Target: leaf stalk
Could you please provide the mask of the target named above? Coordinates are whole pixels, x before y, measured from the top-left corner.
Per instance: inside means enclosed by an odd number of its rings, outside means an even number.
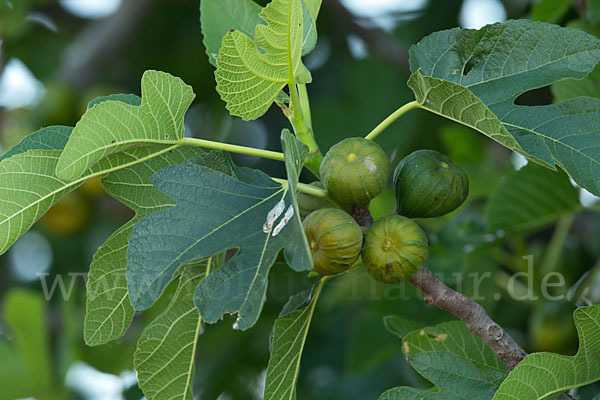
[[[389,126],[401,116],[409,111],[417,108],[421,108],[420,104],[416,101],[412,101],[399,108],[391,114],[386,118],[370,132],[365,137],[365,139],[373,140]]]

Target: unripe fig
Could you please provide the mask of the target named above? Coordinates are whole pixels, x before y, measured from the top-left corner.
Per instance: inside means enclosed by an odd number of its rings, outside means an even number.
[[[372,278],[384,283],[396,283],[411,279],[424,265],[428,256],[428,242],[425,234],[417,223],[403,216],[393,215],[382,218],[375,222],[365,236],[362,257],[363,262]]]
[[[303,222],[303,227],[311,250],[315,272],[324,275],[333,275],[345,271],[352,266],[359,256],[363,240],[363,234],[361,228],[352,217],[341,209],[329,208],[323,208],[308,215]]]
[[[316,197],[306,193],[298,192],[297,197],[299,211],[301,218],[304,218],[314,211],[324,208],[340,208],[334,201],[329,198]],[[320,181],[317,181],[310,183],[310,186],[319,187],[317,188],[324,189],[323,185]]]
[[[345,139],[330,148],[320,166],[321,181],[333,199],[340,203],[363,206],[380,193],[386,184],[391,169],[388,157],[378,144],[368,139],[358,137]]]
[[[411,218],[422,218],[442,216],[458,208],[465,200],[468,194],[469,186],[468,176],[463,169],[448,157],[434,150],[418,150],[405,157],[398,165],[394,173],[394,189],[398,214]]]

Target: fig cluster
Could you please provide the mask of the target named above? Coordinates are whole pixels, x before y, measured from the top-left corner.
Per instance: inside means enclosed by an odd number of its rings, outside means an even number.
[[[375,142],[362,138],[350,138],[341,141],[328,151],[320,166],[320,180],[310,185],[326,189],[327,197],[317,197],[298,193],[299,212],[304,219],[303,225],[313,259],[314,271],[322,275],[333,275],[346,271],[361,259],[372,279],[385,283],[396,283],[410,279],[425,265],[428,255],[428,242],[426,234],[413,218],[439,217],[455,210],[466,200],[469,188],[468,176],[462,168],[446,156],[431,150],[420,150],[410,154],[400,161],[393,174],[393,187],[396,204],[395,213],[380,219],[371,224],[357,224],[357,210],[366,210],[371,200],[382,192],[389,180],[391,171],[390,161],[383,149]]]

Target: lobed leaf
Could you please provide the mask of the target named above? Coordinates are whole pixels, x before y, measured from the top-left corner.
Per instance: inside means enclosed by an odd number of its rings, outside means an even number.
[[[301,60],[304,38],[304,17],[302,0],[273,0],[258,14],[267,24],[256,26],[253,39],[238,30],[229,31],[223,38],[219,53],[215,75],[217,84],[216,88],[231,114],[239,116],[246,120],[258,118],[265,113],[284,87],[288,84],[307,83],[311,80],[310,73],[303,64]]]
[[[262,9],[257,3],[252,0],[202,0],[200,3],[200,16],[204,45],[211,64],[216,67],[218,53],[224,36],[231,30],[239,31],[249,37],[252,37],[256,26],[259,24],[264,24],[264,20],[259,17],[259,14]]]
[[[581,208],[577,189],[572,186],[566,174],[561,171],[553,171],[534,164],[529,164],[520,170],[512,173],[505,177],[495,193],[491,195],[486,208],[485,214],[488,230],[493,231],[500,229],[510,232],[516,232],[540,228],[555,221],[563,215],[577,211]]]
[[[408,83],[422,107],[471,127],[487,135],[507,147],[541,164],[553,168],[558,164],[581,186],[596,194],[600,194],[600,99],[578,98],[547,106],[518,106],[513,103],[520,94],[564,79],[585,77],[600,60],[600,40],[583,32],[544,23],[521,20],[515,20],[486,26],[480,30],[454,29],[431,34],[410,49],[410,59],[412,75]]]
[[[56,167],[56,176],[67,181],[79,178],[84,171],[106,156],[122,151],[130,147],[154,143],[173,144],[184,135],[183,116],[195,96],[191,88],[180,79],[166,73],[157,71],[146,71],[142,78],[142,101],[140,106],[128,104],[118,100],[106,100],[87,110],[75,127]]]
[[[20,237],[55,203],[62,197],[82,184],[87,178],[69,182],[56,178],[54,174],[55,168],[61,153],[59,150],[30,150],[3,160],[0,164],[0,254],[4,253]]]
[[[518,364],[516,368],[510,372],[508,376],[500,386],[492,400],[516,399],[523,400],[543,399],[550,395],[559,393],[600,380],[600,306],[579,307],[574,312],[574,319],[579,339],[579,350],[575,356],[566,356],[547,352],[530,354]]]
[[[137,215],[113,233],[97,251],[90,266],[87,283],[86,314],[84,324],[84,337],[86,344],[93,346],[103,344],[121,337],[130,325],[134,312],[128,293],[126,273],[128,241],[134,226],[142,217],[153,212],[171,207],[175,204],[170,198],[159,191],[152,185],[150,178],[154,173],[168,166],[182,163],[186,160],[202,153],[199,148],[179,147],[160,155],[161,144],[133,149],[111,156],[113,158],[119,158],[122,163],[135,163],[131,166],[110,173],[101,181],[108,194],[130,207]],[[138,164],[134,161],[146,159]]]
[[[61,151],[68,142],[74,128],[63,126],[51,126],[39,130],[29,135],[0,158],[0,237],[5,240],[0,249],[1,255],[40,218],[47,210],[63,196],[75,189],[88,179],[130,166],[153,157],[149,152],[137,157],[133,151],[133,157],[126,153],[111,155],[83,173],[81,177],[73,181],[58,178],[55,173],[57,164],[61,155]],[[114,95],[96,99],[91,102],[97,105],[108,100],[126,101],[135,104],[137,96],[131,95]],[[148,146],[154,150],[155,156],[164,153],[177,145]]]
[[[232,248],[238,248],[236,255],[224,265],[201,281],[196,292],[195,302],[204,320],[209,323],[215,322],[226,313],[238,313],[237,328],[246,330],[255,323],[264,303],[268,272],[280,249],[286,248],[285,255],[291,267],[298,271],[312,269],[312,262],[297,211],[274,222],[263,231],[268,213],[283,200],[286,209],[296,210],[293,190],[282,187],[260,171],[243,168],[237,168],[233,177],[208,167],[188,162],[183,165],[169,167],[153,175],[153,184],[177,203],[175,207],[146,216],[134,228],[129,242],[127,274],[130,294],[134,307],[139,310],[147,309],[160,295],[182,263],[210,256]],[[306,147],[294,138],[294,150],[284,143],[284,155],[291,160],[285,166],[293,166],[294,170],[288,172],[288,176],[298,176],[307,153]],[[278,224],[282,228],[279,234],[274,234]]]

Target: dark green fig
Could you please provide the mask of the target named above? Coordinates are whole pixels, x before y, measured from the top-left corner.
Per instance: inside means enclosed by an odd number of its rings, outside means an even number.
[[[383,283],[396,283],[411,279],[424,265],[428,256],[428,243],[426,235],[417,223],[407,218],[397,215],[393,215],[382,218],[375,222],[365,236],[362,254],[362,260],[372,278]]]
[[[468,176],[463,169],[448,157],[434,150],[419,150],[410,154],[400,161],[394,173],[394,189],[398,214],[411,218],[419,218],[438,217],[446,214],[458,208],[465,200],[468,194],[469,186]]]
[[[341,209],[331,208],[323,208],[308,215],[303,222],[303,227],[311,250],[315,272],[324,275],[333,275],[345,271],[352,266],[359,256],[363,240],[363,234],[361,228],[352,217]]]
[[[387,182],[391,168],[389,160],[386,154],[378,144],[368,139],[358,137],[345,139],[330,148],[320,166],[321,181],[333,199],[339,203],[363,206],[380,193]]]
[[[327,197],[325,198],[313,196],[309,194],[301,192],[298,192],[297,197],[299,211],[301,218],[305,218],[307,216],[312,212],[324,208],[339,208],[339,206],[331,199]],[[310,183],[310,185],[321,189],[325,189],[323,185],[319,180],[314,182]]]

